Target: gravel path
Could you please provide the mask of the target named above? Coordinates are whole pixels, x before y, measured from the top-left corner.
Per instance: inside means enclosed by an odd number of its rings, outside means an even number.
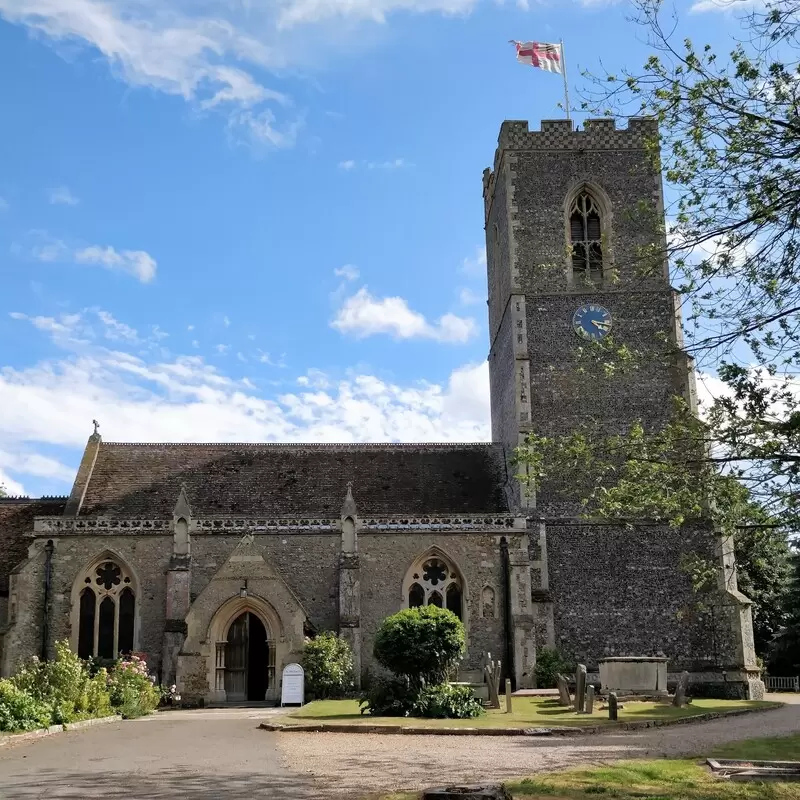
[[[339,793],[360,796],[371,791],[412,790],[449,782],[470,782],[518,777],[544,770],[625,758],[651,758],[702,754],[719,743],[757,737],[783,735],[800,732],[800,695],[774,695],[770,698],[790,703],[782,709],[755,713],[706,723],[672,726],[643,731],[554,738],[455,737],[355,734],[280,734],[277,742],[287,769],[297,774],[305,774],[333,788],[329,797]]]

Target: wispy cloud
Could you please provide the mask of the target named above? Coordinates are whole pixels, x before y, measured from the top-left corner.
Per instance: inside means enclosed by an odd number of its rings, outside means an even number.
[[[398,169],[414,166],[404,158],[397,158],[392,160],[374,162],[372,161],[366,162],[367,169],[397,170]]]
[[[153,257],[145,251],[137,250],[128,250],[118,251],[109,245],[104,247],[95,245],[78,250],[74,253],[74,259],[77,263],[101,266],[112,271],[116,271],[132,275],[144,283],[150,282],[155,277],[157,269],[157,263]]]
[[[342,278],[347,281],[351,281],[355,280],[359,277],[360,273],[357,267],[351,264],[345,264],[344,266],[334,269],[334,275]]]
[[[338,167],[343,170],[348,171],[354,169],[356,166],[356,162],[353,160],[345,160],[339,162]]]
[[[101,336],[89,343],[58,339],[51,326],[36,323],[37,317],[19,312],[19,322],[60,347],[53,356],[39,362],[0,370],[0,479],[11,492],[21,492],[35,477],[53,484],[51,491],[64,492],[75,473],[52,457],[51,447],[72,447],[77,461],[94,418],[102,420],[104,437],[119,441],[344,442],[441,441],[488,440],[490,435],[487,363],[464,364],[438,384],[421,381],[393,382],[356,368],[337,375],[310,368],[284,384],[297,389],[267,396],[257,389],[258,381],[223,373],[197,354],[165,357],[157,346],[142,353],[141,344],[123,340],[105,344]],[[100,330],[105,312],[82,312],[75,320],[59,323],[76,333],[89,324]]]
[[[487,259],[485,246],[478,246],[473,256],[464,258],[462,264],[461,268],[464,273],[471,276],[480,276],[485,275],[487,263]]]
[[[33,231],[34,236],[41,242],[28,249],[15,244],[15,251],[23,254],[27,251],[35,259],[45,263],[68,262],[85,265],[99,266],[109,270],[133,276],[143,283],[147,283],[153,280],[157,271],[157,261],[145,250],[118,250],[112,246],[91,245],[87,246],[71,246],[62,240],[49,237],[45,232]]]
[[[485,302],[485,297],[467,287],[463,287],[458,292],[459,302],[463,305],[476,305]]]
[[[474,320],[449,313],[442,316],[434,323],[429,322],[421,313],[412,310],[405,299],[401,297],[375,298],[364,285],[357,293],[346,300],[336,314],[330,326],[341,332],[363,338],[378,334],[386,334],[398,339],[426,338],[448,343],[465,343],[477,333],[477,326]]]
[[[75,196],[67,186],[61,186],[52,188],[45,190],[50,204],[74,206],[79,204],[80,200]]]

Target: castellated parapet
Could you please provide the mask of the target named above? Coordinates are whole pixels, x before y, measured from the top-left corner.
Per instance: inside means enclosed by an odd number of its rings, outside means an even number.
[[[573,120],[568,119],[548,120],[541,121],[539,131],[530,131],[528,120],[507,120],[502,123],[498,139],[498,146],[495,153],[493,169],[485,169],[483,175],[484,200],[487,220],[494,187],[494,179],[504,150],[541,151],[567,150],[584,151],[625,150],[644,150],[647,142],[658,134],[658,124],[654,118],[629,118],[628,128],[617,128],[616,120],[612,118],[587,119],[583,124],[583,129],[575,129]]]

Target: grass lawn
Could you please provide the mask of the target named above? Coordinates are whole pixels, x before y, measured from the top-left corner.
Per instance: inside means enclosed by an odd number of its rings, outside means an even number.
[[[281,724],[295,724],[346,723],[360,725],[380,724],[402,726],[449,727],[517,727],[521,728],[610,724],[607,711],[600,711],[598,702],[592,715],[580,714],[558,705],[556,699],[535,697],[513,697],[513,713],[505,713],[505,701],[501,699],[501,710],[489,710],[481,717],[464,720],[442,720],[361,715],[357,700],[335,700],[315,701],[297,710],[270,720]],[[696,699],[686,708],[676,708],[668,704],[648,702],[626,702],[619,715],[621,721],[663,720],[695,716],[700,714],[746,708],[768,708],[779,704],[769,702]]]

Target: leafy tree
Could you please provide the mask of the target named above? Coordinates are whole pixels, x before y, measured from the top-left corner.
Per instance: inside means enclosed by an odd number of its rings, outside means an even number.
[[[714,486],[718,472],[740,479],[775,524],[782,524],[789,535],[800,533],[800,149],[800,1],[771,0],[742,16],[743,36],[725,57],[688,39],[676,41],[677,18],[664,20],[661,0],[634,0],[635,22],[643,28],[654,51],[640,71],[589,77],[583,108],[595,113],[654,117],[660,124],[658,138],[649,143],[651,155],[667,179],[667,230],[661,209],[640,206],[641,223],[663,228],[663,244],[643,245],[628,268],[643,278],[661,272],[667,259],[687,323],[685,350],[701,370],[717,372],[715,397],[704,413],[702,426],[681,408],[667,433],[648,445],[644,429],[632,430],[628,441],[598,442],[585,430],[584,461],[599,448],[607,452],[617,448],[620,461],[628,448],[640,451],[640,457],[623,478],[648,486],[635,500],[625,484],[615,490],[607,479],[603,505],[634,516],[645,511],[674,522],[715,505]],[[604,343],[595,343],[586,354],[606,379],[639,366],[654,355],[615,345],[611,337]],[[677,345],[664,337],[662,356],[666,364],[677,356]]]
[[[426,685],[444,683],[455,669],[464,652],[465,640],[463,623],[451,611],[433,606],[406,609],[384,619],[376,633],[373,651],[376,659],[381,665],[407,681],[413,692]]]
[[[788,618],[786,626],[778,633],[771,644],[767,656],[767,664],[768,670],[771,674],[781,676],[795,676],[800,674],[800,553],[794,553],[792,557],[792,575],[784,608]]]
[[[675,525],[711,515],[724,533],[738,532],[741,589],[753,595],[758,644],[762,650],[789,613],[782,605],[786,572],[785,540],[800,537],[800,57],[800,1],[770,0],[758,5],[742,4],[742,34],[725,55],[676,35],[680,20],[664,14],[661,0],[633,0],[634,22],[641,27],[654,51],[641,70],[614,74],[588,75],[583,107],[595,115],[652,116],[660,123],[658,137],[647,143],[655,165],[662,168],[666,183],[666,212],[643,205],[637,211],[642,225],[661,226],[663,243],[641,247],[627,268],[642,279],[661,274],[666,260],[686,322],[686,340],[682,347],[702,373],[712,373],[713,397],[699,420],[685,403],[677,399],[671,423],[653,432],[638,421],[618,437],[590,425],[565,437],[533,436],[517,451],[527,479],[541,490],[558,470],[571,470],[572,499],[577,485],[585,514],[619,520],[647,517]],[[681,353],[666,335],[659,355],[617,345],[611,336],[582,350],[583,367],[602,380],[614,380],[621,372],[639,369],[645,361],[660,357],[666,366]]]
[[[353,654],[348,642],[332,632],[324,632],[306,641],[303,653],[303,663],[306,689],[310,696],[319,699],[341,697],[353,688]]]

